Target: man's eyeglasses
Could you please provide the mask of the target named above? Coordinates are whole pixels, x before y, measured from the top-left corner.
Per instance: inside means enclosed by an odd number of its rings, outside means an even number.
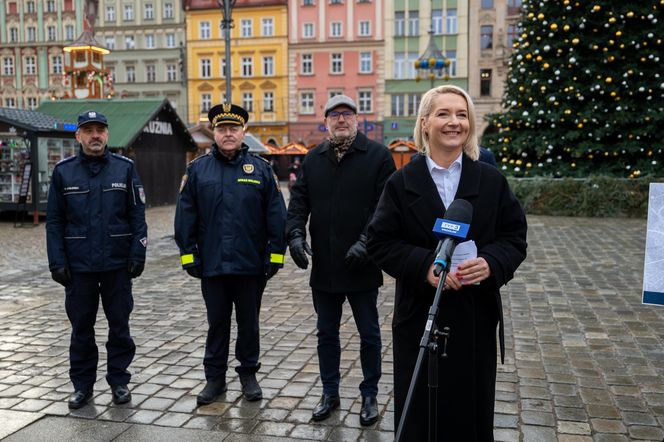
[[[341,112],[335,111],[331,111],[328,113],[328,117],[335,120],[337,119],[341,116],[343,116],[345,120],[349,119],[355,115],[355,113],[351,111],[345,111]]]

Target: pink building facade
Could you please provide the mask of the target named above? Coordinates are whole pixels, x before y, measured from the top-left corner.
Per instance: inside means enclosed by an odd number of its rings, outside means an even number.
[[[327,135],[324,125],[323,107],[328,99],[335,94],[345,94],[354,99],[358,106],[358,129],[372,139],[382,142],[383,137],[384,73],[384,0],[289,0],[289,140],[307,145],[320,143]]]

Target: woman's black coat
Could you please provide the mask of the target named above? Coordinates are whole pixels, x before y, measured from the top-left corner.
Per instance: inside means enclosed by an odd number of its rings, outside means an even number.
[[[459,291],[443,291],[438,320],[439,328],[450,327],[451,332],[447,348],[448,357],[439,363],[438,426],[439,440],[492,440],[496,366],[496,325],[500,323],[501,356],[504,352],[501,297],[498,289],[510,280],[526,255],[526,238],[527,226],[524,212],[508,186],[506,179],[496,168],[470,159],[464,155],[460,182],[455,198],[468,200],[473,206],[473,218],[467,239],[475,240],[479,256],[486,260],[491,270],[491,277],[476,286],[466,286]],[[436,290],[426,282],[426,275],[434,259],[434,251],[438,242],[432,231],[436,218],[444,218],[445,209],[429,171],[424,156],[418,156],[389,179],[369,227],[369,251],[376,263],[387,273],[396,279],[395,311],[393,321],[395,412],[395,430],[400,419],[428,313]],[[409,415],[405,440],[426,440],[428,424],[426,357]]]
[[[363,133],[358,133],[353,143],[341,161],[337,161],[335,154],[328,141],[323,142],[308,153],[303,161],[300,174],[291,192],[286,225],[287,239],[295,229],[304,232],[308,221],[313,254],[310,284],[314,289],[330,293],[346,293],[372,290],[382,285],[382,273],[374,263],[370,262],[363,268],[351,270],[345,265],[344,258],[348,250],[366,230],[381,194],[386,181],[395,170],[394,160],[386,146],[368,139]]]

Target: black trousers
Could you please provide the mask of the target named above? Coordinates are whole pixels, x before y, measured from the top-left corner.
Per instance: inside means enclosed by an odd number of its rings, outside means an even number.
[[[116,270],[90,273],[72,273],[72,281],[65,289],[65,308],[72,327],[70,346],[70,378],[76,390],[91,390],[96,380],[96,372],[98,361],[98,350],[95,340],[95,325],[100,296],[109,327],[107,345],[107,371],[106,380],[110,386],[128,384],[131,376],[127,369],[135,354],[135,345],[131,337],[129,327],[129,317],[133,308],[132,283],[126,268]]]
[[[214,277],[202,278],[201,287],[207,310],[207,315],[209,327],[207,336],[204,360],[204,367],[206,380],[210,381],[225,377],[228,365],[231,319],[233,304],[235,308],[237,328],[237,338],[235,348],[235,356],[241,365],[234,370],[239,373],[255,373],[261,367],[258,362],[260,349],[259,337],[259,315],[262,296],[266,281],[265,275],[223,275]]]

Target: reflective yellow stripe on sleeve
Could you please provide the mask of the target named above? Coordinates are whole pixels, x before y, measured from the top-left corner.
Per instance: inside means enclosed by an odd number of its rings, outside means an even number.
[[[285,260],[285,256],[282,254],[274,254],[274,253],[270,255],[270,263],[283,264],[284,264]]]
[[[186,255],[182,255],[181,258],[181,265],[185,265],[194,263],[194,255],[192,254],[188,254]]]

